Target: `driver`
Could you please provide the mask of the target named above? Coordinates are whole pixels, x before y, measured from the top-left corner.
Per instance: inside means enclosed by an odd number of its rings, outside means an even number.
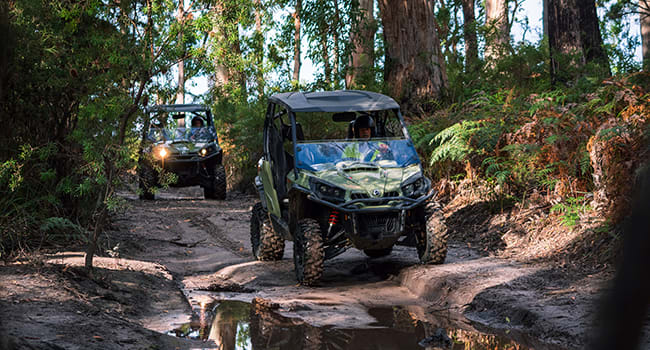
[[[354,123],[355,134],[355,138],[360,139],[367,140],[374,136],[375,123],[373,119],[370,115],[366,114],[362,114],[357,117]]]
[[[200,128],[204,126],[204,123],[202,118],[197,116],[192,119],[191,127],[194,128]]]
[[[375,136],[375,123],[373,119],[369,114],[363,113],[356,118],[354,123],[355,137],[357,139],[366,141]],[[387,144],[383,142],[376,142],[371,143],[367,143],[367,147],[372,148],[367,152],[363,152],[365,155],[361,161],[372,162],[382,160],[393,160],[394,158],[392,153]]]
[[[203,132],[204,121],[201,117],[195,116],[197,117],[192,118],[191,125],[190,139],[193,140],[199,137]]]

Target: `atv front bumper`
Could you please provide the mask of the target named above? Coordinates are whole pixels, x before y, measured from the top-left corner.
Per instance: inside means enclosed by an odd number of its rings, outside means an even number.
[[[347,202],[338,204],[323,200],[311,194],[307,196],[309,200],[331,208],[331,212],[338,212],[339,224],[342,225],[352,243],[359,249],[382,249],[392,247],[400,237],[409,233],[412,226],[420,223],[424,218],[419,215],[420,211],[416,209],[424,205],[433,195],[435,191],[431,190],[425,195],[415,198],[401,196],[351,200]]]
[[[356,199],[341,203],[335,203],[319,198],[311,193],[307,196],[309,200],[338,210],[343,212],[352,213],[375,213],[398,212],[410,210],[420,205],[431,198],[435,192],[432,188],[427,194],[417,198],[413,198],[402,196],[392,197],[370,198]]]
[[[216,164],[221,163],[222,152],[219,152],[203,157],[197,155],[179,156],[167,158],[164,161],[158,160],[158,164],[166,171],[173,173],[178,177],[178,181],[170,186],[177,187],[195,186],[199,185],[203,187],[211,187],[213,182],[214,175],[212,170]]]

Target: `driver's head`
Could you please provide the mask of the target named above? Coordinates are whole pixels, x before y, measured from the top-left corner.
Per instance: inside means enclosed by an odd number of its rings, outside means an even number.
[[[190,125],[194,128],[196,128],[203,127],[204,123],[203,124],[203,119],[199,117],[194,117],[192,120],[192,124]]]
[[[375,126],[374,120],[368,114],[363,114],[357,117],[355,121],[354,126],[357,132],[355,137],[362,139],[368,139],[372,137],[372,131]]]

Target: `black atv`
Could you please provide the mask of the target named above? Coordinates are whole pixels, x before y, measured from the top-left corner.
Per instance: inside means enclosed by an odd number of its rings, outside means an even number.
[[[226,199],[226,173],[222,163],[223,153],[219,145],[210,110],[207,106],[192,104],[178,104],[176,105],[159,105],[148,108],[147,112],[152,114],[152,119],[156,122],[148,129],[145,146],[144,154],[139,167],[139,195],[141,199],[154,199],[156,188],[160,186],[160,174],[174,173],[178,180],[169,186],[180,187],[200,185],[204,190],[205,199]],[[186,127],[188,121],[190,126]]]
[[[261,200],[252,210],[250,230],[253,254],[259,260],[278,260],[282,258],[285,240],[294,240],[294,262],[297,280],[304,285],[314,285],[321,278],[324,260],[334,257],[351,247],[363,250],[371,259],[388,255],[398,240],[414,242],[422,263],[443,263],[447,252],[447,231],[439,205],[432,200],[431,181],[423,175],[421,163],[407,130],[398,105],[393,99],[377,93],[347,90],[343,91],[303,93],[299,92],[276,94],[269,99],[264,128],[264,154],[258,164],[258,175],[255,181]]]

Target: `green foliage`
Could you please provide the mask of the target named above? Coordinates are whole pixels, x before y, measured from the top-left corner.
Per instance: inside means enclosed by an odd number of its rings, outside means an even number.
[[[87,240],[86,234],[84,228],[66,218],[56,217],[51,217],[44,220],[39,229],[44,233],[46,241],[56,242],[58,244],[62,244],[70,242],[81,241]]]
[[[559,203],[555,205],[551,208],[551,213],[557,213],[561,215],[561,220],[563,225],[567,227],[574,227],[579,223],[580,219],[580,214],[585,212],[591,210],[591,208],[586,202],[585,197],[569,197],[563,202]]]
[[[494,147],[500,135],[501,128],[500,123],[484,120],[470,121],[466,120],[451,126],[437,133],[430,141],[430,145],[436,145],[430,156],[430,165],[446,162],[448,163],[461,162],[468,160],[474,155],[481,154],[485,154],[485,151]]]
[[[477,151],[471,144],[472,137],[481,129],[481,123],[473,121],[463,121],[441,131],[433,137],[430,143],[437,143],[438,145],[431,154],[430,159],[430,165],[444,161],[457,162],[462,161]]]
[[[262,133],[266,106],[264,101],[253,103],[232,103],[232,101],[222,101],[215,109],[219,111],[215,116],[215,123],[219,136],[219,141],[224,153],[224,164],[229,175],[229,183],[233,188],[241,190],[251,190],[251,185],[256,175],[257,163],[263,152]]]
[[[61,241],[95,244],[84,236],[89,231],[101,232],[107,213],[123,208],[123,201],[115,197],[115,188],[121,183],[120,176],[136,165],[138,144],[135,124],[141,101],[152,76],[167,70],[182,50],[171,38],[176,39],[183,28],[169,24],[176,21],[166,3],[137,1],[106,4],[90,0],[75,2],[48,2],[25,0],[11,3],[8,8],[11,17],[9,27],[19,45],[10,48],[6,63],[12,74],[3,76],[0,97],[0,114],[3,124],[12,126],[0,130],[2,141],[0,148],[0,209],[0,255],[7,256],[18,249],[41,245],[56,244]],[[192,43],[192,36],[184,36],[185,40]]]

